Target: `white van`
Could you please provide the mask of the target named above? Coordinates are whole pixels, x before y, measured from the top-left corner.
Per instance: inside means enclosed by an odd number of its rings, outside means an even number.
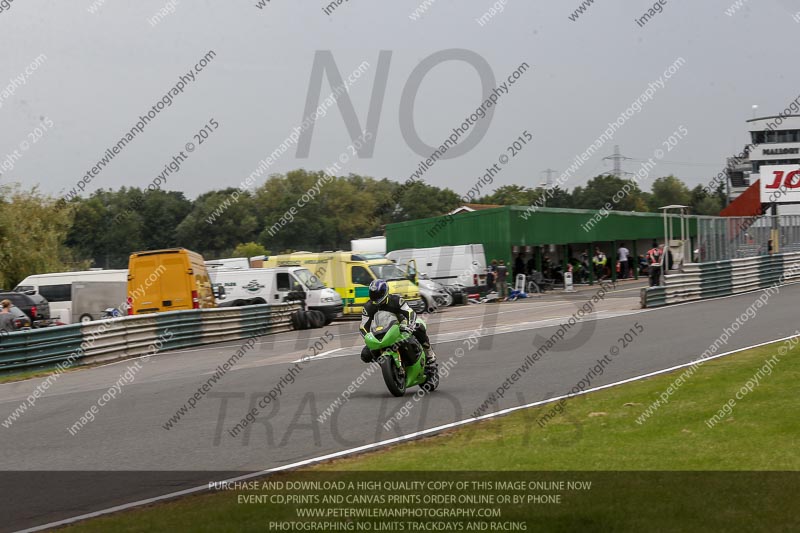
[[[50,304],[51,317],[63,323],[68,324],[73,322],[72,295],[72,283],[77,282],[128,282],[128,269],[110,270],[97,270],[41,274],[27,276],[14,290],[18,292],[24,292],[32,290],[44,297]],[[125,301],[112,303],[114,307],[125,304]]]
[[[386,254],[386,237],[382,236],[376,236],[374,237],[357,239],[351,240],[351,247],[350,249],[356,252],[368,252]]]
[[[213,286],[224,288],[222,307],[237,300],[243,300],[249,303],[279,303],[285,301],[290,292],[303,291],[306,296],[305,300],[307,308],[322,311],[326,318],[326,324],[342,316],[343,304],[341,297],[336,291],[328,288],[307,269],[300,267],[278,267],[274,268],[226,269],[213,269],[208,271]]]
[[[205,264],[208,271],[216,269],[250,269],[250,263],[249,258],[241,257],[239,258],[228,258],[212,260],[206,260]]]
[[[466,245],[446,246],[427,248],[395,250],[387,253],[386,257],[400,264],[406,263],[411,260],[415,260],[419,272],[427,275],[427,278],[445,285],[462,285],[468,287],[478,287],[486,284],[486,262],[483,244]]]

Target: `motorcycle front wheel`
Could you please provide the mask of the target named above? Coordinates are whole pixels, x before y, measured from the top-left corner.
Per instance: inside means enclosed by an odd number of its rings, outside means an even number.
[[[404,396],[406,388],[404,372],[397,365],[393,357],[389,356],[383,356],[380,364],[384,380],[391,394],[396,397]]]

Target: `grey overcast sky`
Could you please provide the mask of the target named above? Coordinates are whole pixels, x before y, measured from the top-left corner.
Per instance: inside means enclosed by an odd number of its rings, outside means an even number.
[[[569,17],[582,1],[476,0],[345,1],[328,15],[323,0],[271,0],[260,10],[256,0],[219,1],[179,0],[13,0],[0,13],[0,163],[16,150],[20,156],[6,164],[0,183],[17,182],[55,194],[67,192],[210,49],[217,55],[188,86],[87,185],[84,197],[97,188],[146,187],[212,117],[220,125],[167,180],[166,189],[184,191],[190,199],[207,190],[239,185],[302,120],[316,51],[329,50],[345,78],[365,60],[370,65],[348,94],[364,128],[381,50],[393,52],[372,157],[351,159],[337,174],[353,173],[402,181],[414,171],[421,158],[406,143],[400,130],[400,96],[412,70],[429,55],[451,48],[471,50],[486,60],[499,84],[523,61],[531,67],[498,103],[485,136],[466,155],[440,161],[425,175],[426,182],[464,194],[525,129],[534,137],[481,194],[505,184],[538,185],[547,167],[562,172],[679,57],[685,63],[565,185],[569,189],[612,167],[604,158],[618,143],[624,156],[647,160],[681,125],[688,131],[650,175],[676,174],[691,185],[707,182],[747,140],[746,123],[757,103],[759,116],[779,113],[800,94],[800,74],[794,58],[800,26],[791,16],[800,6],[773,0],[671,0],[642,27],[634,21],[654,5],[652,1],[597,0],[573,21]],[[477,69],[459,60],[436,65],[425,77],[416,97],[413,120],[420,137],[430,145],[439,145],[483,100]],[[268,171],[283,173],[300,167],[320,171],[346,152],[350,137],[339,109],[335,106],[316,122],[308,158],[299,158],[293,146]],[[46,57],[21,85],[7,89],[41,53]],[[170,6],[175,10],[153,26],[147,20]],[[503,9],[480,25],[476,20],[496,6]],[[416,21],[409,16],[420,6],[428,8]],[[627,160],[623,170],[635,171],[640,163]],[[44,118],[53,124],[44,132],[40,123]],[[332,90],[324,79],[322,98]]]

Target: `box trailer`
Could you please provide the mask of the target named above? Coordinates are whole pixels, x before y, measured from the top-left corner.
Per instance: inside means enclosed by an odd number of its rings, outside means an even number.
[[[126,314],[127,289],[128,281],[77,281],[72,283],[72,323],[82,323],[101,319],[103,312],[109,308],[119,309],[122,314]]]

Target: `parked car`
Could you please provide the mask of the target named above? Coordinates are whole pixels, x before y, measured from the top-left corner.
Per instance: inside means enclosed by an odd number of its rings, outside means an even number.
[[[27,317],[28,321],[28,326],[38,327],[42,327],[50,325],[51,319],[49,303],[44,297],[34,291],[22,292],[7,292],[0,292],[0,300],[9,299],[15,307]]]
[[[418,281],[420,294],[426,304],[426,311],[430,313],[436,312],[439,308],[449,306],[453,304],[453,296],[441,283],[428,279],[427,274],[420,274]]]
[[[10,308],[10,312],[14,317],[14,324],[15,330],[21,330],[30,329],[31,325],[31,322],[28,316],[19,308],[13,305]]]

